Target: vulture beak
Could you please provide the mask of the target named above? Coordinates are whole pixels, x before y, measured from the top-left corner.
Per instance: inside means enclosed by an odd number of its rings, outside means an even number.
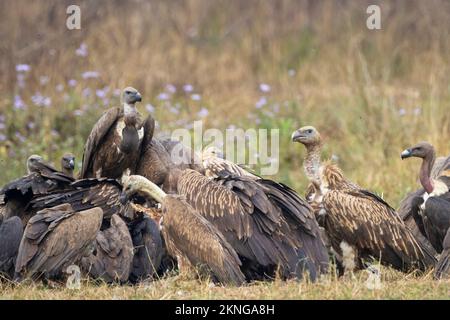
[[[141,94],[138,92],[136,92],[135,97],[135,102],[141,102],[142,100]]]
[[[119,200],[121,204],[125,205],[128,201],[128,196],[126,192],[124,190],[119,197]]]
[[[70,159],[69,164],[70,169],[74,169],[75,165],[74,159]]]
[[[412,156],[412,150],[410,149],[406,149],[401,153],[401,157],[402,161],[403,159],[408,158]]]
[[[298,142],[301,137],[303,137],[303,136],[302,132],[301,132],[297,130],[298,131],[294,131],[291,137],[292,141],[294,142]]]

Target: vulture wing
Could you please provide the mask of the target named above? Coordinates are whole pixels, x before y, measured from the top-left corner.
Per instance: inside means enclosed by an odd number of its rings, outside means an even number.
[[[0,274],[5,273],[9,275],[9,276],[13,276],[14,270],[14,264],[18,251],[20,243],[23,233],[23,228],[22,221],[17,217],[12,217],[8,219],[5,219],[2,223],[0,220]]]
[[[96,251],[87,257],[82,259],[82,266],[93,278],[100,278],[107,282],[115,282],[113,281],[123,282],[127,281],[131,270],[131,266],[133,258],[133,246],[130,234],[124,221],[115,213],[111,219],[111,225],[108,229],[98,232],[94,246]]]
[[[162,241],[158,224],[152,219],[144,215],[141,219],[137,219],[131,223],[129,227],[135,252],[132,269],[130,276],[130,280],[134,283],[153,276],[158,270],[160,266],[163,253]]]
[[[194,266],[206,267],[220,282],[227,284],[240,285],[244,283],[245,279],[239,268],[241,263],[235,251],[222,235],[210,222],[200,215],[184,200],[179,197],[169,195],[164,199],[163,206],[163,227],[162,231],[170,254],[176,256],[182,255]]]
[[[40,211],[30,219],[24,233],[20,246],[15,268],[16,274],[20,277],[30,277],[35,278],[43,275],[48,278],[52,278],[60,276],[69,265],[77,263],[85,253],[88,247],[94,240],[101,226],[103,214],[101,208],[95,208],[79,212],[74,211],[72,207],[68,204],[62,204],[62,205]]]
[[[396,213],[387,203],[377,196],[367,191],[359,189],[348,189],[346,190],[330,190],[323,198],[324,207],[327,213],[326,227],[334,247],[338,248],[342,240],[355,247],[360,255],[374,257],[400,270],[408,270],[416,266],[422,270],[434,264],[434,257],[422,246],[418,243],[411,232],[404,224]]]
[[[137,167],[136,174],[143,176],[157,185],[162,185],[164,182],[169,172],[171,161],[169,154],[159,140],[154,139],[147,143],[142,145],[142,149],[141,156],[138,163]]]
[[[86,142],[84,149],[82,163],[82,167],[79,176],[81,178],[85,178],[89,175],[93,165],[93,158],[97,150],[103,139],[117,120],[121,111],[122,110],[118,107],[112,108],[106,111],[94,126]]]
[[[243,176],[255,179],[259,179],[260,177],[248,171],[237,164],[231,161],[226,160],[218,157],[213,156],[209,157],[202,162],[205,168],[205,175],[209,177],[214,178],[219,176],[221,172],[227,172],[227,173],[242,177]]]
[[[443,278],[445,279],[450,278],[450,230],[449,228],[443,242],[443,251],[441,252],[439,260],[436,266],[435,271],[434,277],[437,279],[441,279]]]

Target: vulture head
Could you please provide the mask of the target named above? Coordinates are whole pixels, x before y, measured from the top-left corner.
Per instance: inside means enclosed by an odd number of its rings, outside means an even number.
[[[37,155],[33,154],[35,155],[31,155],[27,160],[27,167],[28,173],[39,172],[39,168],[40,168],[39,164],[41,164],[43,160],[41,156]]]
[[[61,168],[63,172],[71,176],[73,176],[73,172],[75,167],[75,157],[74,155],[70,153],[65,153],[61,159]]]
[[[315,128],[311,126],[305,126],[293,132],[292,137],[292,141],[301,143],[307,147],[316,145],[320,144],[321,140],[320,134],[319,133],[316,128]]]
[[[144,177],[139,175],[129,175],[131,176],[124,175],[122,178],[122,184],[123,188],[122,193],[120,197],[120,202],[125,203],[136,194],[146,197],[149,197],[161,204],[166,196],[166,193],[162,191],[159,187]]]
[[[434,157],[435,153],[434,148],[430,143],[426,142],[420,142],[414,146],[404,150],[401,154],[401,158],[403,159],[412,157],[416,157],[424,159],[430,159]]]
[[[129,105],[133,105],[137,102],[141,102],[142,100],[141,94],[134,88],[132,87],[126,87],[123,91],[122,95],[122,99],[123,103]]]

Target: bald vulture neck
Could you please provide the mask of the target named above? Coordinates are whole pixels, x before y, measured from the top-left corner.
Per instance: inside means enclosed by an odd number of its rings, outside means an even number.
[[[307,152],[304,161],[304,165],[303,163],[305,173],[308,179],[316,185],[320,185],[320,175],[319,171],[321,164],[321,158],[320,160],[321,152],[321,143],[306,146]]]
[[[153,199],[159,203],[162,203],[167,194],[155,184],[147,179],[143,180],[139,188],[139,191],[144,195],[152,199]]]
[[[435,161],[435,153],[434,151],[428,155],[423,159],[422,164],[420,169],[419,178],[422,185],[426,191],[429,194],[433,192],[434,188],[430,175]]]

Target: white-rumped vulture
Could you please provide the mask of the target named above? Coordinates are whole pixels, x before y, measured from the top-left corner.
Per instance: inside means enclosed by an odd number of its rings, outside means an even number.
[[[392,207],[375,194],[362,188],[345,178],[341,170],[335,165],[328,163],[322,164],[320,158],[320,149],[321,145],[320,136],[315,128],[309,126],[300,129],[293,133],[292,138],[294,142],[299,142],[305,145],[310,154],[304,166],[307,175],[313,185],[313,193],[309,195],[310,200],[318,203],[323,225],[335,252],[342,257],[342,263],[347,271],[364,268],[364,261],[374,259],[384,264],[405,272],[415,269],[423,270],[434,266],[436,260],[432,254],[417,240]]]
[[[79,263],[81,258],[87,254],[95,239],[102,223],[103,213],[100,208],[93,208],[88,210],[76,212],[69,204],[63,204],[58,206],[40,211],[30,219],[25,229],[20,245],[15,267],[15,280],[20,281],[26,278],[36,279],[41,278],[53,280],[62,278],[68,266]]]
[[[95,239],[93,252],[86,257],[82,258],[81,263],[82,269],[86,271],[93,279],[100,279],[108,283],[115,282],[124,283],[128,280],[131,270],[133,258],[133,245],[129,231],[127,226],[119,215],[115,214],[110,218],[110,227],[103,231],[99,231]]]
[[[249,187],[255,187],[259,188],[270,203],[268,207],[280,212],[277,222],[284,226],[280,228],[289,240],[286,242],[297,243],[294,247],[299,247],[298,252],[298,259],[308,260],[311,265],[307,269],[312,274],[327,272],[328,262],[328,258],[326,253],[326,249],[322,243],[318,224],[311,209],[305,201],[299,197],[297,193],[286,185],[268,179],[264,179],[250,172],[238,165],[230,161],[221,158],[222,154],[216,147],[211,147],[204,150],[202,154],[202,158],[206,176],[213,179],[218,183],[227,186],[232,190],[238,191],[234,184],[244,184],[243,190]],[[268,236],[273,230],[267,232]]]
[[[428,239],[439,254],[443,249],[443,242],[448,230],[450,227],[450,168],[446,164],[434,178],[432,171],[435,163],[435,151],[433,146],[427,142],[421,142],[414,146],[403,151],[401,154],[402,159],[413,157],[417,157],[422,159],[422,164],[419,173],[419,179],[424,191],[415,195],[411,201],[410,212],[423,235]]]
[[[33,212],[29,210],[29,204],[32,199],[36,197],[58,191],[71,189],[70,184],[74,181],[73,177],[63,172],[57,170],[53,167],[43,161],[42,157],[35,155],[31,155],[27,161],[27,166],[28,174],[18,179],[12,181],[5,185],[0,191],[0,209],[5,218],[13,216],[19,216],[25,225]],[[64,157],[61,161],[64,163]]]
[[[129,86],[123,90],[122,97],[123,103],[122,107],[112,108],[105,112],[94,126],[85,144],[80,178],[104,177],[111,178],[120,178],[126,170],[134,173],[137,161],[139,157],[143,140],[151,140],[154,128],[154,120],[150,115],[144,122],[140,114],[136,108],[135,103],[141,101],[141,96],[137,90]]]
[[[0,214],[0,274],[12,279],[14,273],[15,263],[20,243],[23,233],[23,226],[22,222],[19,217],[15,216],[5,219]]]
[[[74,155],[70,153],[65,153],[67,154],[64,154],[61,160],[61,171],[66,175],[72,177],[74,176],[75,162],[75,157]]]
[[[160,223],[167,250],[171,256],[176,257],[182,272],[187,269],[197,268],[200,272],[206,271],[215,280],[225,284],[240,285],[246,281],[240,270],[241,262],[235,251],[220,232],[211,223],[198,213],[180,196],[167,194],[156,185],[142,176],[135,175],[123,178],[124,189],[123,200],[138,193],[138,194],[153,199],[162,205],[162,218]]]
[[[134,254],[132,268],[129,279],[133,284],[151,278],[156,274],[160,267],[163,254],[163,245],[158,223],[146,215],[144,215],[135,219],[129,223],[129,228],[134,248]]]

